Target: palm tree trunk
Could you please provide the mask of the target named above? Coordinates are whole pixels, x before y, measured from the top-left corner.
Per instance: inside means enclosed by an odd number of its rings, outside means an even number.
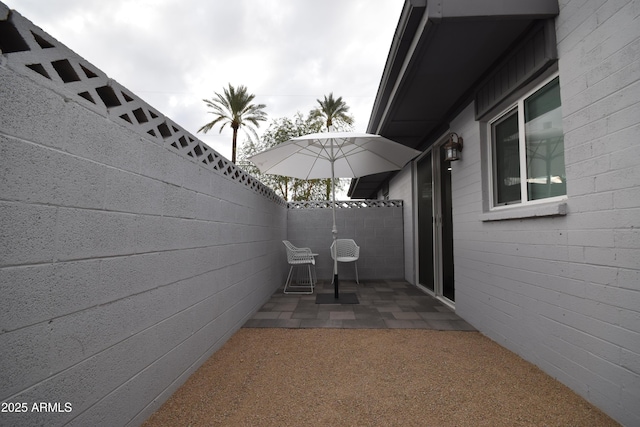
[[[232,147],[232,159],[231,159],[233,164],[236,164],[236,151],[237,135],[238,131],[237,127],[233,127]]]

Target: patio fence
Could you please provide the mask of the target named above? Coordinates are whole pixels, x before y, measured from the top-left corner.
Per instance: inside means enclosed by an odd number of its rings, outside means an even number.
[[[0,3],[0,180],[0,294],[0,402],[62,402],[63,412],[2,413],[0,425],[136,425],[145,420],[201,363],[220,347],[274,292],[286,275],[281,241],[286,238],[286,202],[276,194],[36,26]]]
[[[60,402],[69,411],[2,414],[1,425],[140,425],[269,298],[284,280],[288,269],[282,239],[317,247],[326,263],[330,241],[330,211],[320,207],[294,208],[275,193],[29,21],[0,2],[0,234],[2,241],[0,248],[0,402]],[[401,253],[401,205],[384,208],[341,209],[338,216],[340,235],[356,238],[372,261],[361,261],[361,278],[396,273],[381,266],[392,265]],[[318,273],[325,275],[324,263]]]
[[[365,281],[379,279],[404,279],[403,200],[357,200],[355,201],[336,201],[336,224],[338,232],[337,238],[353,238],[360,247],[360,258],[357,263],[359,278]],[[292,202],[288,203],[287,228],[288,239],[296,246],[309,247],[318,255],[316,269],[319,279],[331,280],[333,265],[329,249],[332,242],[332,201],[306,201],[304,202]],[[340,279],[355,280],[355,269],[350,263],[338,266]]]

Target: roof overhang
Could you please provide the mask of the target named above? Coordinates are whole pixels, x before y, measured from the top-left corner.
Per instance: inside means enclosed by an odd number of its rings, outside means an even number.
[[[447,120],[457,111],[469,102],[478,83],[489,70],[530,27],[535,21],[551,18],[559,14],[558,0],[441,0],[437,1],[417,0],[406,0],[392,43],[374,104],[367,132],[381,135],[407,146],[423,150],[442,132],[448,127]],[[384,173],[352,180],[348,195],[352,198],[375,198],[380,187],[393,173]]]

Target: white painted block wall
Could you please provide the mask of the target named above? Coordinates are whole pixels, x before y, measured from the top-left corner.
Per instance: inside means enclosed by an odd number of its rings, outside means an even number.
[[[410,283],[416,284],[416,275],[414,265],[416,261],[414,258],[416,240],[414,230],[414,200],[412,194],[413,188],[413,184],[411,168],[409,167],[399,172],[390,183],[389,192],[396,198],[404,201],[403,218],[404,274],[404,279]]]
[[[403,206],[390,207],[336,208],[336,225],[338,232],[338,238],[354,239],[360,248],[360,257],[357,262],[358,276],[361,281],[390,279],[394,280],[403,279],[404,256],[403,237]],[[333,222],[331,209],[317,208],[315,209],[289,209],[287,219],[287,237],[295,246],[308,247],[320,255],[316,258],[316,273],[319,280],[331,281],[333,276],[333,264],[330,252],[330,247],[333,241],[331,231]],[[338,263],[339,280],[355,280],[355,269],[352,263]]]
[[[537,365],[626,426],[640,426],[640,250],[640,1],[560,1],[561,10],[556,22],[565,143],[568,200],[566,216],[530,218],[483,222],[482,155],[484,126],[474,121],[472,104],[451,123],[451,128],[465,137],[463,159],[453,165],[453,196],[456,291],[456,312],[489,337]]]
[[[38,61],[38,50],[0,56],[0,402],[70,402],[71,412],[0,414],[0,425],[76,425],[109,426],[142,423],[191,373],[217,349],[270,297],[285,275],[281,240],[286,238],[286,207],[252,187],[165,144],[163,140],[124,122],[107,109],[90,105],[61,83],[28,71],[16,57],[28,55]],[[58,45],[50,55],[73,55]],[[8,10],[0,3],[0,19],[6,18]],[[18,18],[17,25],[30,26],[30,22]]]

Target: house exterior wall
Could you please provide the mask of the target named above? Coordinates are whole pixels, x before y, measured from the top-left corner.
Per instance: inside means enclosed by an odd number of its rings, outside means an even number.
[[[515,214],[488,213],[487,152],[488,137],[487,124],[475,121],[472,103],[449,123],[450,129],[464,137],[464,149],[461,160],[452,164],[456,312],[484,334],[533,363],[568,386],[624,425],[640,425],[640,253],[640,55],[640,1],[560,1],[560,14],[555,21],[562,103],[567,184],[567,205],[541,206]],[[390,197],[398,198],[402,190],[392,183]]]
[[[414,199],[412,195],[413,185],[413,177],[411,168],[406,168],[399,172],[390,184],[389,189],[390,194],[395,194],[397,198],[404,201],[403,218],[404,225],[403,230],[404,264],[404,279],[411,284],[416,284],[415,281],[416,276],[413,257],[415,251],[414,247],[415,243],[414,234]]]
[[[0,425],[137,425],[142,423],[190,374],[214,352],[268,299],[285,277],[286,265],[281,240],[286,238],[286,204],[152,108],[26,20],[8,11],[0,2],[0,21],[21,33],[3,31],[4,52],[0,57],[0,291],[0,402],[60,402],[65,413],[0,413]],[[57,75],[51,61],[60,61],[79,76],[79,80]],[[47,78],[24,64],[39,64],[49,74]],[[24,36],[28,49],[19,44]],[[116,94],[118,102],[104,93]],[[32,30],[41,40],[29,35]]]
[[[336,209],[336,225],[338,232],[338,238],[354,239],[360,248],[360,258],[357,262],[359,280],[386,279],[402,279],[404,274],[403,217],[403,206],[392,202],[388,206],[372,207],[358,206],[359,202],[343,202],[347,207]],[[324,208],[289,209],[287,217],[287,240],[299,247],[308,247],[320,255],[316,259],[316,272],[319,280],[332,280],[333,264],[329,249],[332,243],[332,211],[328,205]],[[350,264],[339,264],[338,269],[340,280],[355,280],[355,271],[354,266]]]

